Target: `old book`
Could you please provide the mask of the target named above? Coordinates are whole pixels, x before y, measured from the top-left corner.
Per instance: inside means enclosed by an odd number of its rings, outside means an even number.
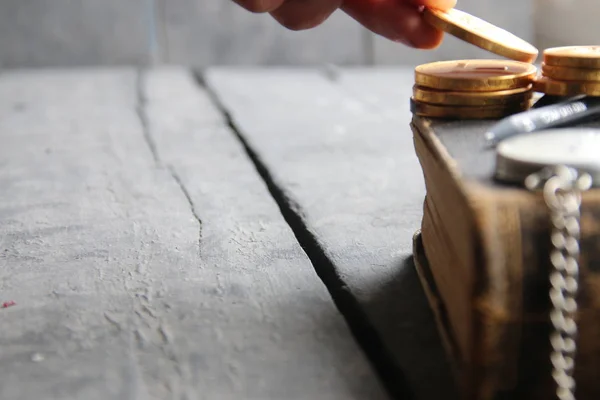
[[[422,281],[438,319],[438,326],[455,367],[457,380],[465,398],[470,400],[507,399],[555,399],[555,387],[551,374],[549,335],[551,331],[549,316],[550,226],[547,209],[540,195],[518,186],[508,186],[494,181],[495,151],[485,147],[483,134],[493,121],[454,121],[434,120],[415,116],[411,124],[416,152],[421,164],[427,191],[420,234],[415,237],[415,259]],[[600,190],[593,189],[583,195],[581,226],[582,230],[579,310],[577,316],[579,332],[575,374],[577,400],[600,399]]]

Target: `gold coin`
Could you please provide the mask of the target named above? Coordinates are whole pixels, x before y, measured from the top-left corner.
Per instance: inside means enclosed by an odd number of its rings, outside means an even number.
[[[413,88],[413,98],[417,101],[431,104],[446,105],[483,106],[504,105],[509,104],[520,103],[529,100],[533,97],[532,85],[522,88],[508,90],[488,92],[466,92],[446,91],[427,88],[415,85]]]
[[[506,106],[489,106],[485,107],[477,106],[447,106],[430,104],[419,102],[411,97],[410,102],[410,109],[413,114],[419,116],[434,118],[461,119],[496,119],[520,112],[524,111],[531,107],[532,101],[527,101],[523,103]]]
[[[600,46],[564,46],[545,49],[543,53],[543,62],[547,65],[551,66],[564,67],[587,68],[600,68]]]
[[[600,81],[600,69],[566,67],[547,65],[542,62],[542,74],[547,77],[552,79],[570,81]]]
[[[431,88],[458,91],[468,91],[485,92],[514,89],[526,87],[532,83],[537,73],[537,68],[531,64],[514,61],[492,60],[457,60],[434,62],[420,65],[415,68],[415,83],[420,86]]]
[[[531,44],[511,33],[490,23],[462,11],[455,9],[444,11],[429,8],[425,8],[423,15],[425,20],[432,25],[437,28],[462,40],[488,51],[514,60],[531,63],[537,58],[539,51]]]
[[[579,95],[600,96],[600,82],[588,81],[561,81],[552,79],[548,77],[542,76],[535,81],[533,85],[533,90],[549,95],[560,96],[575,96]]]

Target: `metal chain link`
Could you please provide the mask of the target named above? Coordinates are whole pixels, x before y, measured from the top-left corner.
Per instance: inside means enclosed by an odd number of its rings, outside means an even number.
[[[576,342],[578,329],[574,316],[577,310],[577,299],[579,284],[579,253],[581,192],[591,188],[592,178],[588,173],[580,173],[573,169],[565,166],[556,166],[528,176],[525,182],[526,187],[531,190],[542,189],[545,202],[549,209],[552,226],[551,237],[552,249],[550,255],[552,270],[550,274],[550,299],[553,306],[549,316],[554,329],[550,337],[551,348],[552,375],[557,387],[556,394],[559,400],[575,400],[575,388],[574,371],[577,346]]]

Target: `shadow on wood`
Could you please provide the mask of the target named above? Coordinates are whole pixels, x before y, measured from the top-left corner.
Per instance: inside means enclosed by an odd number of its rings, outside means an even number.
[[[391,352],[396,355],[401,368],[405,371],[412,391],[417,394],[416,398],[453,400],[458,398],[457,389],[454,383],[451,371],[435,325],[434,317],[420,282],[412,256],[397,259],[392,268],[395,272],[392,278],[373,288],[365,298],[369,298],[367,306],[371,311],[371,317],[377,325],[377,329],[385,335]]]

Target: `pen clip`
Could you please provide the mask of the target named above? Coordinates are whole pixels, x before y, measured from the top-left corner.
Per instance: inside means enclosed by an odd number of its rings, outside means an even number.
[[[575,107],[576,102],[585,101],[587,96],[583,95],[577,95],[568,97],[548,96],[544,96],[540,99],[528,110],[505,117],[492,126],[485,134],[486,148],[494,147],[503,140],[516,135],[533,132],[542,129],[562,127],[568,126],[572,123],[579,123],[587,117],[600,113],[600,109],[596,106],[592,112],[588,108],[589,104],[600,103],[600,98],[591,98],[587,104]],[[560,111],[560,107],[567,106],[573,104],[572,109]]]

